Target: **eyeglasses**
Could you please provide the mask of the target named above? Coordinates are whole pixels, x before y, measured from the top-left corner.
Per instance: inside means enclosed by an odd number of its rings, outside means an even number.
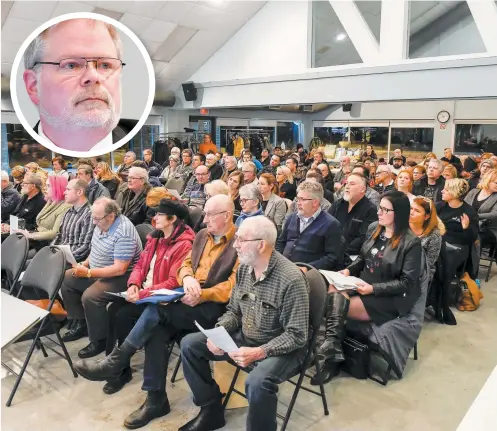
[[[379,176],[387,172],[385,171],[379,171],[381,172],[377,172],[376,171],[375,176]]]
[[[102,75],[109,76],[126,65],[120,59],[103,57],[92,59],[82,58],[69,58],[63,59],[58,62],[36,62],[35,66],[39,64],[57,65],[60,73],[71,75],[78,75],[83,73],[88,67],[88,63],[93,63],[96,70]]]
[[[316,200],[313,198],[306,198],[298,197],[297,195],[296,200],[298,202],[302,202]]]
[[[136,180],[134,179],[142,180],[145,178],[137,177],[128,176],[128,181],[131,180]]]
[[[243,239],[238,236],[235,235],[235,242],[237,242],[241,244],[248,242],[259,241],[264,240],[260,238],[250,239]]]
[[[107,217],[108,217],[109,214],[108,214],[104,216],[99,218],[97,217],[92,216],[92,219],[97,222],[100,222]]]
[[[255,199],[245,198],[240,198],[239,201],[241,204],[245,204],[246,202],[250,200],[254,200]]]
[[[378,212],[385,213],[385,214],[389,214],[390,212],[394,212],[394,210],[393,209],[389,209],[384,207],[380,205],[378,207]]]
[[[34,183],[22,182],[21,184],[22,186],[27,185],[31,185]]]
[[[208,171],[207,173],[195,173],[196,176],[205,176],[209,175]]]
[[[229,211],[222,211],[220,212],[214,213],[210,213],[202,212],[202,214],[204,218],[204,220],[208,218],[211,218],[220,214],[222,214],[227,212]]]

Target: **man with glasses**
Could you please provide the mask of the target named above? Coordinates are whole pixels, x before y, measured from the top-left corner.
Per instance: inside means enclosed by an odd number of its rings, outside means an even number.
[[[277,231],[274,223],[263,216],[247,219],[239,229],[234,244],[240,263],[237,275],[237,281],[226,312],[219,320],[216,326],[223,326],[240,348],[228,354],[219,348],[201,333],[188,334],[182,341],[181,350],[184,375],[193,394],[194,403],[201,408],[199,414],[179,429],[180,431],[205,430],[214,430],[225,426],[224,410],[222,406],[222,394],[211,372],[209,361],[225,361],[229,359],[244,367],[257,363],[246,379],[245,390],[249,403],[246,425],[246,430],[277,430],[278,385],[290,378],[305,357],[309,323],[309,288],[306,279],[297,267],[275,250]]]
[[[184,183],[180,190],[183,190],[193,174],[195,169],[193,165],[193,154],[192,150],[188,149],[184,149],[181,153],[182,162],[175,172],[174,176],[176,179],[180,179],[184,181]]]
[[[123,162],[120,166],[119,164],[117,171],[117,175],[125,182],[126,182],[129,174],[129,171],[133,163],[136,159],[136,155],[133,151],[129,151],[127,152],[126,152],[123,158]]]
[[[149,304],[124,342],[102,361],[94,362],[76,362],[75,368],[79,374],[90,380],[101,381],[119,377],[124,369],[129,366],[130,359],[138,349],[145,347],[144,381],[141,389],[147,392],[147,398],[141,407],[126,418],[124,424],[127,428],[134,429],[142,427],[155,418],[167,415],[171,411],[165,387],[166,383],[167,364],[169,359],[169,342],[180,332],[198,332],[195,321],[205,328],[212,328],[225,310],[235,284],[238,261],[237,253],[234,247],[236,230],[233,223],[234,203],[227,195],[216,195],[208,200],[205,206],[204,221],[207,227],[196,235],[191,252],[186,257],[178,270],[177,277],[178,285],[183,287],[186,294],[180,301],[163,306]]]
[[[8,222],[10,214],[15,210],[19,203],[21,199],[20,195],[10,182],[9,176],[6,171],[1,171],[1,222]]]
[[[375,176],[375,186],[374,188],[380,195],[384,193],[395,189],[395,185],[391,167],[390,165],[378,165]]]
[[[343,250],[344,246],[341,227],[339,222],[327,212],[321,209],[321,202],[324,196],[323,187],[316,182],[303,181],[297,189],[297,212],[290,215],[286,218],[282,232],[276,243],[276,250],[293,262],[302,262],[310,264],[316,268],[335,271],[343,268]]]
[[[208,167],[204,165],[201,165],[196,168],[195,173],[195,180],[192,184],[187,186],[184,192],[181,196],[182,201],[189,206],[197,206],[195,207],[203,208],[206,202],[207,198],[205,190],[205,186],[209,181],[209,171]]]
[[[244,178],[244,185],[251,185],[255,187],[259,186],[258,185],[257,170],[256,165],[252,162],[247,162],[242,164],[242,171]]]
[[[114,26],[94,19],[71,19],[54,25],[42,32],[28,47],[24,55],[25,70],[23,76],[27,93],[33,103],[39,108],[40,120],[34,129],[43,138],[48,140],[61,149],[105,153],[116,149],[113,144],[125,137],[126,131],[118,125],[121,114],[121,80],[124,63],[122,61],[122,44],[118,32]]]
[[[138,260],[142,249],[142,244],[137,231],[128,218],[121,214],[118,204],[110,198],[103,197],[96,200],[91,209],[92,219],[95,226],[91,243],[91,249],[88,258],[74,266],[66,272],[61,291],[69,318],[75,320],[70,330],[63,337],[63,341],[72,341],[80,339],[88,333],[90,343],[77,354],[81,358],[89,358],[97,355],[105,350],[107,333],[107,303],[114,301],[116,297],[106,292],[122,292],[127,290],[127,281],[131,271]]]
[[[127,217],[135,226],[144,223],[151,223],[152,216],[146,203],[147,194],[151,188],[148,176],[146,169],[138,167],[130,167],[129,174],[127,180],[127,187],[120,188],[116,196],[116,202],[120,207],[123,215]]]

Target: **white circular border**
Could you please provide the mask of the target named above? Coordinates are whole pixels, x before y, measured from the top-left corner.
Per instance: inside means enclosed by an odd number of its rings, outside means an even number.
[[[122,139],[116,143],[114,143],[108,153],[113,152],[131,140],[140,130],[149,116],[151,111],[155,95],[155,74],[152,62],[148,53],[145,47],[138,37],[128,28],[124,24],[109,17],[94,13],[82,12],[61,15],[46,22],[33,31],[23,43],[18,51],[14,60],[11,72],[10,89],[13,106],[17,116],[24,128],[36,141],[52,151],[56,153],[73,157],[94,157],[106,154],[99,151],[73,151],[60,148],[55,145],[49,140],[42,137],[36,133],[26,119],[18,102],[17,93],[17,75],[19,66],[22,58],[29,44],[44,30],[65,20],[86,18],[99,20],[112,25],[125,33],[135,44],[138,48],[144,60],[148,71],[149,87],[149,92],[146,105],[142,115],[134,128]]]

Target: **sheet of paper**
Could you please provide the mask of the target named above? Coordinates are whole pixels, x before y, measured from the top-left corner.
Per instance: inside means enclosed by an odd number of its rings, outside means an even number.
[[[60,245],[56,247],[58,247],[63,251],[67,262],[72,265],[76,265],[77,263],[72,253],[69,245]]]
[[[164,289],[158,289],[151,292],[152,295],[181,295],[184,293],[182,292],[178,292],[176,291],[163,288]]]
[[[25,271],[21,272],[21,273],[19,277],[19,281],[21,281],[25,273]]]
[[[118,297],[125,299],[127,299],[127,292],[121,292],[117,293],[113,292],[105,292],[105,293]]]
[[[167,189],[168,192],[174,197],[179,200],[181,199],[181,197],[177,190],[175,189]]]
[[[320,273],[323,274],[330,284],[333,284],[337,290],[353,290],[357,288],[357,283],[361,279],[351,276],[346,276],[338,272],[324,270],[320,270]]]
[[[195,324],[202,333],[207,337],[220,349],[228,353],[234,352],[238,350],[238,347],[224,327],[218,327],[211,329],[206,330],[203,328],[195,320]]]
[[[16,233],[15,232],[17,229],[18,231],[18,224],[19,220],[17,216],[10,215],[9,223],[10,225],[10,234]]]

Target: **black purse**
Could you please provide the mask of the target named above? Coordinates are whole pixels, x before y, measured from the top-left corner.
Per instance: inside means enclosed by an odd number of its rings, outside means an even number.
[[[346,337],[343,343],[343,348],[345,360],[342,366],[342,370],[354,377],[358,379],[367,379],[369,375],[370,365],[370,358],[368,346],[350,337]]]

